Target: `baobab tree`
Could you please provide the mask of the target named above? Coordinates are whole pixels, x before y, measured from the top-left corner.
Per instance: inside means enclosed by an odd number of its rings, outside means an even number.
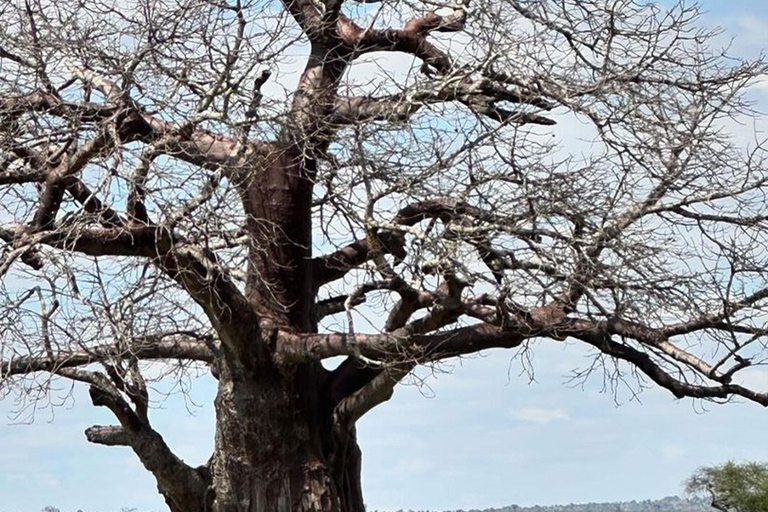
[[[0,232],[2,247],[0,390],[32,402],[64,379],[87,386],[93,404],[112,411],[116,424],[89,428],[85,436],[95,444],[130,447],[151,474],[172,512],[363,511],[355,421],[392,396],[394,387],[416,367],[493,348],[524,350],[569,339],[590,346],[595,360],[585,374],[603,369],[609,378],[655,383],[679,398],[724,401],[735,398],[768,406],[768,391],[746,387],[741,372],[765,362],[768,297],[768,170],[761,140],[742,146],[727,130],[752,112],[748,88],[765,77],[765,62],[738,60],[717,47],[717,31],[702,30],[697,7],[626,0],[475,0],[353,3],[331,0],[142,0],[69,2],[4,0],[0,6]],[[151,423],[151,382],[198,368],[217,378],[215,449],[207,464],[193,468],[174,454]],[[340,356],[346,359],[331,370],[321,362]]]

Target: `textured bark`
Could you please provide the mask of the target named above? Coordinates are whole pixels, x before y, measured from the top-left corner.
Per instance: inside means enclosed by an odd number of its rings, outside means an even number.
[[[247,297],[263,319],[270,320],[277,325],[290,326],[302,332],[312,328],[311,312],[313,300],[310,259],[311,255],[311,205],[312,191],[311,172],[302,154],[296,149],[283,150],[278,147],[267,159],[262,170],[253,176],[243,192],[248,222],[247,228],[252,236],[247,285]]]
[[[253,371],[237,366],[222,371],[215,405],[217,417],[216,446],[212,469],[214,499],[213,510],[219,512],[358,512],[363,510],[360,482],[360,458],[353,431],[341,432],[334,428],[331,404],[323,381],[325,370],[315,364],[298,367],[291,375],[283,375],[274,368],[259,368]]]
[[[258,165],[242,188],[243,201],[248,215],[248,229],[253,240],[250,252],[246,297],[259,314],[261,327],[260,340],[236,340],[235,346],[260,347],[259,353],[250,358],[224,350],[219,362],[219,388],[216,400],[216,445],[212,466],[211,508],[216,512],[358,512],[364,509],[360,481],[360,452],[356,443],[353,427],[341,429],[334,422],[334,404],[330,391],[330,374],[316,361],[280,367],[269,353],[276,351],[278,331],[315,332],[313,270],[311,255],[311,204],[314,163],[310,149],[289,142],[275,147]],[[321,80],[310,68],[303,80]]]

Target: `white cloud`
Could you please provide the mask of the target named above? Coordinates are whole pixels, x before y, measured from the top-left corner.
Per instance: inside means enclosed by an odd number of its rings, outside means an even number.
[[[768,392],[768,369],[762,368],[750,368],[738,373],[734,376],[734,380],[736,383],[759,392]]]
[[[677,445],[669,444],[661,447],[660,452],[662,459],[667,462],[680,460],[686,455],[686,451],[684,447]]]
[[[766,46],[765,35],[768,30],[768,21],[752,14],[745,14],[738,19],[738,37],[741,38],[743,43],[749,44],[762,51]]]
[[[529,422],[543,424],[547,424],[553,421],[560,420],[566,420],[570,419],[566,412],[562,408],[549,409],[528,407],[516,411],[512,411],[512,416],[519,421]]]
[[[756,83],[754,86],[754,88],[764,93],[768,93],[768,79],[764,78]]]

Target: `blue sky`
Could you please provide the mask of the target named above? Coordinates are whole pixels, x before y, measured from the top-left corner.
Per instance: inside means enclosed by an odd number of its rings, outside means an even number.
[[[647,389],[635,401],[625,389],[617,395],[605,390],[598,374],[580,388],[565,383],[570,370],[587,364],[586,352],[577,344],[541,341],[534,346],[534,381],[530,381],[509,352],[495,351],[446,366],[444,374],[424,374],[423,386],[400,386],[392,401],[368,414],[358,428],[363,454],[364,489],[370,510],[481,508],[515,503],[523,505],[658,498],[682,492],[682,481],[698,466],[733,459],[768,459],[768,411],[747,402],[718,406],[677,399],[657,389]],[[73,402],[52,411],[39,411],[33,425],[14,425],[8,417],[13,404],[0,401],[0,512],[37,511],[49,504],[65,510],[108,511],[132,506],[142,510],[166,510],[151,478],[128,449],[93,446],[86,441],[82,431],[91,425],[113,423],[108,413],[91,407],[84,389],[76,389]],[[192,465],[205,462],[213,445],[213,380],[202,377],[194,382],[191,403],[174,396],[153,413],[154,423],[173,449]],[[763,0],[703,0],[707,23],[720,25],[737,38],[732,53],[749,56],[768,46],[768,3]],[[757,385],[768,390],[768,373],[751,375]]]

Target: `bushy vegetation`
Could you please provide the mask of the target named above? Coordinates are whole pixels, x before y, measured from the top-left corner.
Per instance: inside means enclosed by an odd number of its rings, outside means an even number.
[[[724,512],[768,512],[768,463],[751,462],[745,463],[727,462],[720,465],[700,468],[688,481],[686,487],[689,494],[706,497],[713,507]]]

